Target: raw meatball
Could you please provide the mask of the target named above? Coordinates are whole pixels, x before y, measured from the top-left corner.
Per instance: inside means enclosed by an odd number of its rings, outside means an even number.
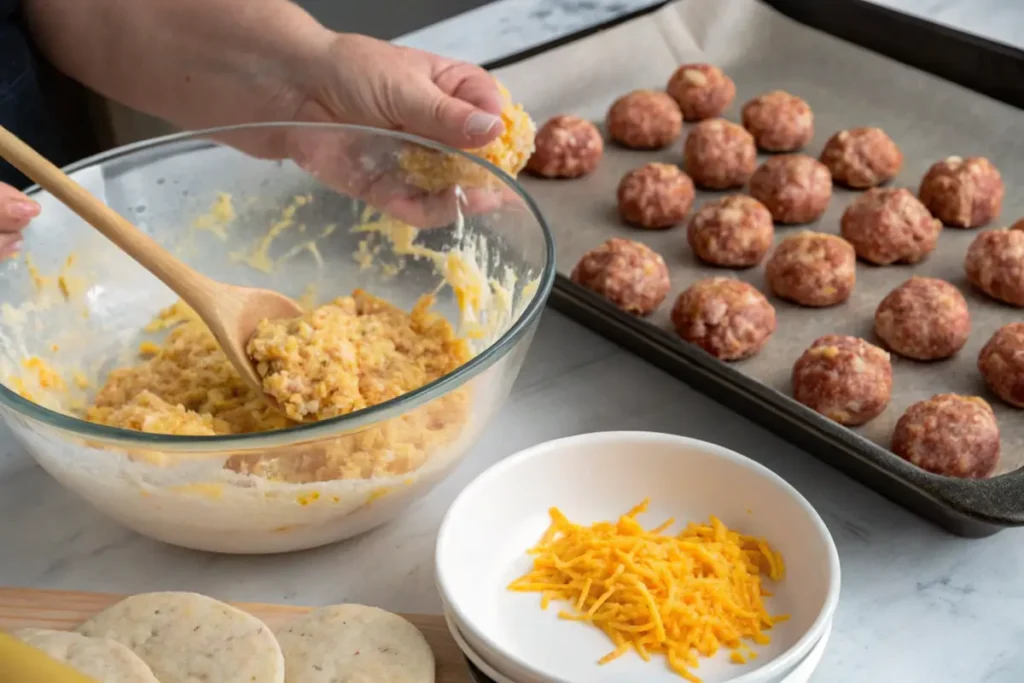
[[[694,186],[689,177],[673,164],[651,163],[627,173],[620,182],[617,193],[619,212],[624,221],[641,228],[654,229],[668,228],[682,221],[691,208],[695,194]]]
[[[586,253],[571,272],[572,281],[604,297],[624,311],[640,316],[648,315],[658,308],[669,292],[670,284],[668,269],[662,257],[645,245],[631,240],[612,238],[600,246]]]
[[[600,133],[594,124],[584,119],[569,115],[559,115],[548,120],[537,133],[535,141],[535,151],[527,163],[527,170],[536,175],[551,178],[574,178],[586,175],[595,170],[603,155],[603,141]]]
[[[837,132],[827,141],[820,157],[821,162],[827,167],[836,183],[852,189],[864,189],[876,186],[886,182],[897,176],[902,167],[903,159],[902,153],[894,141],[881,128],[871,127],[862,127]]]
[[[1024,408],[1024,322],[1009,323],[997,330],[981,350],[978,360],[978,368],[990,389],[1004,401],[1018,408]]]
[[[617,99],[609,109],[606,120],[606,125],[610,138],[624,147],[635,149],[658,149],[667,146],[679,136],[682,130],[682,115],[676,102],[666,93],[650,90],[636,90]]]
[[[739,125],[720,119],[713,119],[696,124],[687,135],[684,147],[685,168],[697,185],[705,189],[720,190],[744,185],[756,168],[756,149],[752,135]]]
[[[907,189],[874,188],[857,197],[844,213],[841,220],[841,234],[852,245],[860,258],[877,265],[886,265],[894,263],[917,263],[933,251],[942,228],[941,222],[934,218],[917,198]]]
[[[830,173],[825,166],[811,157],[803,154],[786,154],[769,158],[754,173],[750,179],[750,194],[768,208],[776,222],[783,224],[804,224],[812,222],[821,217],[827,208],[832,195],[832,185]]]
[[[956,354],[966,343],[971,329],[970,315],[966,300],[957,288],[948,282],[933,278],[915,276],[893,290],[881,301],[876,310],[874,321],[875,333],[891,351],[911,359],[925,361],[944,359]]]
[[[1017,307],[1024,307],[1024,229],[996,229],[983,232],[976,237],[968,249],[965,259],[965,269],[968,280],[977,288],[992,298]]]
[[[892,441],[892,451],[897,455],[925,470],[936,474],[971,479],[987,478],[996,470],[1000,455],[1000,434],[996,418],[989,404],[980,397],[951,394],[940,394],[910,406],[896,424]]]
[[[945,224],[953,227],[974,228],[986,225],[1000,214],[1005,191],[1000,173],[988,159],[981,157],[962,158],[953,156],[932,165],[922,180],[919,192],[920,199],[933,215]]]
[[[792,374],[793,395],[796,400],[840,424],[850,426],[862,425],[876,417],[884,411],[891,397],[892,381],[892,369],[889,354],[882,349],[859,338],[839,335],[826,335],[814,341],[796,362]]]
[[[744,195],[731,195],[706,204],[695,214],[688,227],[687,237],[690,246],[696,256],[703,261],[713,265],[738,268],[759,264],[773,243],[774,229],[771,214],[759,201]]]
[[[761,349],[776,328],[775,310],[763,294],[749,284],[732,278],[718,277],[697,282],[679,296],[672,310],[671,319],[677,333],[683,340],[696,344],[715,357],[729,361],[750,357]]]
[[[793,152],[810,142],[814,135],[813,114],[809,105],[801,98],[784,91],[772,91],[751,100],[743,107],[742,114],[743,126],[753,135],[758,148],[770,152]]]
[[[824,307],[836,305],[848,299],[854,287],[856,278],[856,255],[851,245],[838,236],[808,231],[801,231],[782,240],[766,264],[766,277],[769,288],[777,296],[805,306],[814,307]]]
[[[679,67],[672,75],[667,85],[667,92],[677,103],[686,121],[699,121],[720,116],[735,98],[736,90],[735,83],[717,67],[707,64],[687,64]]]

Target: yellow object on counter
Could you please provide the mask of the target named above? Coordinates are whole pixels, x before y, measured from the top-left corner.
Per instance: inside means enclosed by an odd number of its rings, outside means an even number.
[[[42,652],[18,640],[0,630],[0,680],[4,683],[101,683],[53,659]]]

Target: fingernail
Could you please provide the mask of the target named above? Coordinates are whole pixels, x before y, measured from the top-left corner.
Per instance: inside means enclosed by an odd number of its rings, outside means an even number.
[[[500,117],[484,112],[477,111],[470,114],[466,122],[465,129],[466,134],[472,136],[483,135],[491,132],[498,126],[502,125]]]
[[[20,252],[23,245],[23,240],[20,237],[8,245],[0,246],[0,259],[10,258],[15,256]]]
[[[40,209],[39,204],[31,200],[19,200],[7,204],[5,211],[10,218],[17,220],[25,220],[33,218],[39,213]]]

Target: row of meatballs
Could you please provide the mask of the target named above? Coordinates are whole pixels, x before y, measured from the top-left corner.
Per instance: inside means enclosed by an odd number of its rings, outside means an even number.
[[[704,205],[690,220],[686,236],[695,255],[707,264],[735,268],[753,267],[762,261],[774,242],[774,224],[805,224],[821,218],[831,199],[833,182],[852,189],[868,189],[844,211],[839,236],[804,231],[783,239],[765,268],[769,287],[775,295],[805,306],[832,306],[848,299],[855,283],[856,257],[877,265],[919,262],[934,250],[943,225],[970,229],[987,224],[1000,214],[1004,189],[999,172],[987,159],[950,157],[933,165],[923,177],[918,196],[903,188],[878,188],[898,174],[904,161],[897,145],[879,128],[856,128],[831,135],[819,159],[796,153],[814,137],[813,114],[805,100],[778,90],[754,98],[742,108],[742,126],[718,118],[736,96],[735,84],[715,66],[699,64],[679,67],[663,92],[637,90],[617,99],[607,113],[606,128],[613,143],[632,149],[663,149],[682,134],[682,121],[695,121],[683,145],[684,171],[673,164],[649,164],[625,174],[616,192],[623,221],[643,229],[666,229],[683,221],[692,207],[696,186],[713,191],[750,186],[750,196],[727,196]],[[894,453],[929,471],[958,477],[987,477],[997,468],[1000,432],[992,409],[982,398],[944,394],[912,405],[899,420],[891,441]],[[792,388],[795,399],[842,425],[860,426],[883,413],[891,397],[892,371],[888,352],[860,338],[828,335],[815,341],[793,365]],[[737,279],[720,277],[697,282],[677,298],[670,317],[679,336],[724,360],[738,360],[757,353],[775,330],[775,309],[757,289]],[[875,333],[892,352],[918,361],[950,357],[964,346],[971,328],[967,303],[955,287],[938,279],[914,277],[893,291],[879,304],[875,318]],[[668,272],[660,256],[640,243],[615,238],[584,256],[571,274],[574,280],[634,314],[647,316],[659,306],[669,292]],[[565,115],[548,120],[537,136],[537,150],[526,168],[535,175],[552,178],[582,177],[596,169],[604,152],[602,135],[590,121]],[[965,264],[969,280],[990,297],[1024,307],[1024,219],[1015,229],[982,232],[969,249]],[[1007,325],[990,338],[979,356],[978,367],[993,392],[1011,405],[1024,408],[1024,325]],[[757,150],[780,154],[756,167]]]

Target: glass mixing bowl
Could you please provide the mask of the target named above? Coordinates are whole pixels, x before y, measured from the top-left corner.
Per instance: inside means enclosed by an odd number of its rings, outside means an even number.
[[[434,293],[435,307],[472,346],[473,358],[454,371],[398,398],[334,419],[258,433],[184,436],[121,429],[85,420],[85,410],[112,368],[140,364],[140,353],[167,333],[146,326],[178,298],[157,280],[44,191],[29,190],[44,210],[26,231],[23,254],[0,265],[0,412],[15,437],[55,479],[125,526],[150,537],[184,547],[225,553],[272,553],[315,547],[359,534],[393,518],[436,485],[466,453],[499,409],[518,373],[555,277],[553,239],[535,205],[506,173],[472,156],[403,134],[338,125],[262,124],[171,136],[118,149],[80,162],[68,170],[78,181],[194,268],[223,282],[276,289],[307,303],[323,303],[361,288],[408,311],[422,295]]]

